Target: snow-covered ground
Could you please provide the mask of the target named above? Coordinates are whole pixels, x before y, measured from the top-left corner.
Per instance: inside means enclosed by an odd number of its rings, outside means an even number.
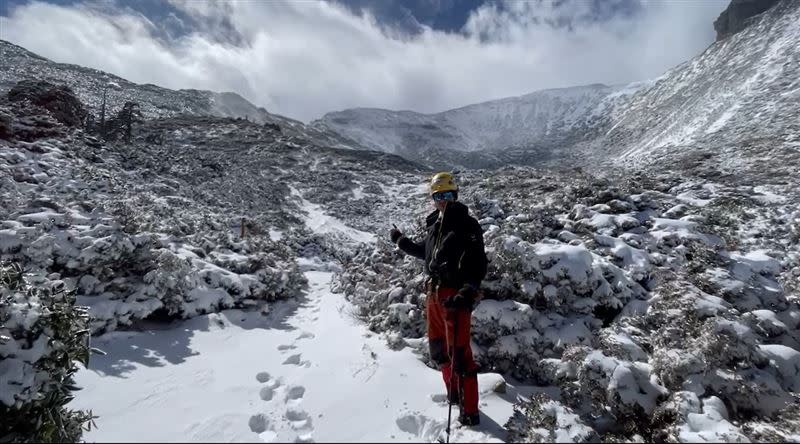
[[[427,366],[421,263],[402,254],[385,238],[391,225],[418,239],[428,204],[424,189],[427,171],[394,155],[330,148],[344,141],[314,127],[282,120],[263,125],[244,120],[204,116],[208,96],[190,95],[189,115],[173,115],[178,94],[155,97],[136,88],[112,99],[138,99],[148,120],[136,125],[130,145],[97,138],[80,125],[84,107],[70,91],[31,83],[0,99],[0,258],[43,293],[51,283],[75,292],[76,302],[59,307],[75,320],[67,325],[47,312],[62,296],[34,298],[0,281],[0,387],[5,387],[0,427],[18,421],[25,436],[64,422],[78,430],[83,421],[46,406],[50,424],[28,413],[54,394],[72,393],[68,362],[84,359],[84,344],[73,341],[68,359],[59,356],[65,342],[90,332],[106,356],[97,356],[77,375],[81,390],[69,408],[90,409],[99,417],[85,440],[252,441],[432,441],[441,435],[447,415],[440,375]],[[460,196],[482,225],[491,268],[483,283],[484,299],[473,314],[473,349],[482,372],[483,424],[477,430],[458,429],[452,441],[561,441],[565,439],[620,442],[734,441],[800,441],[800,236],[799,128],[795,119],[800,8],[787,0],[751,27],[638,90],[628,89],[607,107],[548,107],[566,118],[554,131],[587,125],[605,136],[603,146],[587,145],[584,161],[630,159],[606,170],[602,163],[582,173],[571,159],[556,170],[516,168],[512,151],[492,151],[502,169],[459,171]],[[45,61],[25,64],[1,43],[0,83],[19,78],[54,78]],[[77,91],[96,106],[99,77]],[[546,388],[498,386],[500,374]],[[428,151],[428,159],[453,159],[444,148]],[[97,77],[80,68],[69,84]],[[59,99],[45,107],[33,104],[54,91]],[[525,159],[550,154],[517,147]],[[592,117],[583,123],[575,115],[591,109]],[[461,113],[473,131],[488,133]]]
[[[315,441],[404,442],[433,441],[444,436],[448,411],[440,373],[428,367],[408,347],[396,352],[388,348],[386,338],[373,333],[353,314],[357,308],[342,295],[331,291],[332,270],[339,267],[314,257],[297,259],[309,283],[309,290],[300,299],[276,302],[261,311],[227,310],[177,322],[166,327],[142,322],[142,331],[113,332],[94,339],[93,345],[108,354],[92,358],[89,367],[78,372],[77,383],[83,387],[72,404],[74,408],[92,409],[99,427],[83,436],[88,441],[186,441],[307,442]],[[483,423],[479,428],[454,430],[450,438],[455,442],[503,442],[506,438],[505,423],[512,414],[517,395],[533,393],[533,387],[513,387],[497,374],[484,374],[478,379],[482,395]],[[292,187],[292,195],[300,199],[304,223],[316,233],[335,237],[339,242],[353,244],[374,241],[374,235],[350,227],[303,198]],[[505,385],[505,393],[494,392],[497,385]]]
[[[84,435],[85,441],[263,441],[268,442],[309,441],[406,442],[433,441],[443,435],[448,413],[440,373],[425,366],[408,348],[398,351],[389,350],[384,339],[372,333],[350,314],[353,307],[343,296],[329,291],[330,272],[307,270],[310,290],[304,299],[273,304],[269,313],[229,310],[175,323],[165,330],[134,332],[114,332],[94,339],[93,345],[107,352],[106,356],[94,356],[88,368],[78,372],[77,383],[83,387],[72,404],[74,408],[92,409],[99,427]],[[505,394],[492,391],[501,376],[483,373],[480,378],[482,424],[476,429],[456,428],[451,435],[452,442],[500,442],[506,439],[503,426],[512,413],[512,404],[518,393],[531,394],[532,388],[508,386]]]

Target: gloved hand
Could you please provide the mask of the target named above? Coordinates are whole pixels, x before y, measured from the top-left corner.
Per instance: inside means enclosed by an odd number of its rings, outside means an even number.
[[[474,286],[467,284],[454,295],[446,299],[443,303],[446,309],[457,310],[461,309],[464,310],[471,310],[478,294],[477,290]]]
[[[390,238],[392,242],[393,243],[397,244],[398,240],[402,237],[402,233],[395,227],[393,227],[390,231]]]

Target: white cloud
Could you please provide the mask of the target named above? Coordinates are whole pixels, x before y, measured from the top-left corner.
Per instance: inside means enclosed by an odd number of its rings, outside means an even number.
[[[375,107],[433,112],[507,96],[525,94],[539,89],[593,83],[624,83],[653,77],[699,53],[714,40],[713,22],[728,0],[648,2],[638,16],[599,23],[584,24],[571,31],[538,24],[534,17],[545,17],[554,11],[526,6],[526,2],[510,1],[505,13],[488,5],[475,12],[465,27],[465,35],[448,34],[428,29],[414,38],[386,35],[370,16],[358,17],[328,2],[229,2],[223,9],[201,1],[173,0],[173,4],[194,16],[207,18],[207,28],[175,40],[156,39],[152,23],[142,16],[121,11],[115,13],[86,6],[64,7],[36,2],[15,8],[9,18],[0,18],[0,37],[58,62],[74,63],[104,70],[139,83],[152,83],[171,88],[194,88],[236,92],[273,112],[308,121],[330,111],[353,107]],[[233,27],[246,44],[236,47],[208,34]],[[582,14],[578,0],[574,14]]]

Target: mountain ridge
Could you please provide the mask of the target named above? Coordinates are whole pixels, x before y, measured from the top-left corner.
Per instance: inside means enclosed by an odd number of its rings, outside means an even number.
[[[450,157],[439,166],[464,167],[495,167],[497,155],[512,163],[546,165],[552,160],[585,159],[576,166],[590,166],[597,163],[618,162],[634,165],[663,157],[670,147],[693,146],[701,150],[709,146],[722,146],[740,143],[752,134],[791,134],[794,123],[784,117],[799,114],[800,76],[800,3],[785,0],[748,19],[747,26],[712,44],[699,55],[668,70],[657,78],[624,85],[609,86],[597,84],[547,90],[470,105],[433,114],[408,113],[377,109],[351,109],[329,113],[309,125],[337,133],[370,148],[396,153],[427,164],[438,159],[429,152],[447,153]],[[784,111],[779,117],[773,116],[775,108]],[[771,125],[771,130],[761,131],[762,125]]]

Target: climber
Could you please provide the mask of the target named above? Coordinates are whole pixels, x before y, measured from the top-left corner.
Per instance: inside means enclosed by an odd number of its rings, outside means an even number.
[[[458,188],[451,173],[439,172],[430,179],[429,190],[435,210],[426,219],[426,236],[423,242],[417,243],[406,237],[395,227],[390,230],[390,239],[405,253],[424,260],[424,268],[429,277],[426,281],[427,301],[427,330],[431,358],[439,367],[442,373],[450,403],[460,406],[459,422],[465,426],[479,425],[477,370],[470,345],[471,312],[480,297],[480,284],[487,271],[487,260],[484,248],[482,229],[476,219],[468,215],[468,208],[458,201]]]

